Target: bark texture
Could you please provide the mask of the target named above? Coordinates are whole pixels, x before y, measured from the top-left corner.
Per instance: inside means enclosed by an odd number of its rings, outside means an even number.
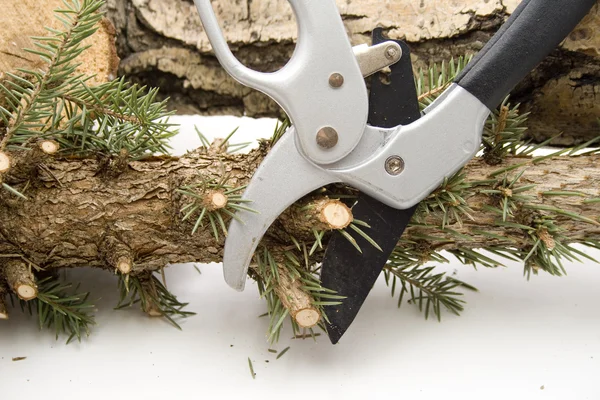
[[[159,269],[170,263],[221,262],[224,238],[214,239],[209,226],[199,229],[195,235],[191,235],[194,219],[183,222],[180,210],[189,200],[178,193],[177,188],[221,175],[222,169],[231,174],[230,184],[237,186],[246,184],[265,154],[265,148],[246,155],[214,155],[204,151],[193,152],[181,158],[164,158],[130,163],[128,169],[117,179],[108,179],[99,172],[100,164],[95,159],[73,159],[48,162],[35,181],[31,181],[25,194],[30,199],[26,201],[2,191],[0,197],[0,254],[23,256],[37,267],[49,270],[55,268],[90,266],[114,270],[116,262],[121,256],[131,254],[133,260],[132,273]],[[600,156],[562,157],[522,166],[525,171],[520,180],[523,184],[536,184],[535,188],[525,193],[536,198],[531,202],[572,212],[596,222],[591,223],[563,216],[556,219],[567,238],[574,239],[585,237],[600,239],[600,206],[598,202],[585,202],[600,197]],[[467,236],[463,240],[441,230],[440,215],[429,215],[428,227],[419,226],[408,229],[405,236],[409,241],[413,235],[422,235],[424,229],[429,234],[447,238],[442,247],[450,249],[458,247],[481,248],[492,245],[490,238],[480,235],[480,231],[493,232],[506,239],[497,239],[493,244],[513,246],[525,243],[525,237],[517,230],[496,225],[497,215],[485,209],[485,205],[496,205],[493,198],[476,190],[467,200],[473,211],[473,219],[449,227]],[[268,245],[290,245],[287,234],[301,237],[306,227],[297,228],[278,220],[264,239]],[[465,168],[469,180],[485,180],[499,166],[491,167],[476,158]],[[579,196],[543,196],[548,191],[579,191]],[[510,164],[527,162],[527,158],[511,158],[505,162]],[[112,249],[116,259],[105,256],[107,249]],[[114,244],[107,246],[108,237]]]
[[[163,94],[172,96],[172,106],[181,113],[229,114],[254,116],[279,115],[279,107],[263,95],[237,84],[220,67],[214,57],[192,1],[186,0],[108,0],[108,14],[119,32],[117,47],[121,58],[120,73],[147,84],[161,87]],[[495,0],[431,1],[395,0],[384,2],[373,0],[338,0],[337,4],[353,45],[369,43],[371,30],[378,25],[384,27],[389,37],[407,40],[412,50],[415,68],[422,68],[432,63],[479,51],[517,6],[520,0]],[[522,103],[523,111],[532,111],[529,124],[536,140],[541,140],[565,132],[554,144],[573,144],[595,137],[599,133],[600,100],[600,13],[597,4],[590,14],[559,48],[554,52],[514,90],[514,99]],[[286,0],[215,0],[213,4],[226,37],[235,54],[244,64],[261,71],[276,71],[291,57],[297,35],[295,19]]]

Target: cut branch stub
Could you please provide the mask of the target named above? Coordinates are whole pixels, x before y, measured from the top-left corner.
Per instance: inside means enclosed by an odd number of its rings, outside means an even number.
[[[211,191],[205,195],[204,199],[203,204],[207,209],[209,211],[213,211],[224,208],[228,202],[228,197],[221,191]]]
[[[43,153],[50,155],[57,153],[60,148],[60,147],[59,143],[53,140],[43,140],[38,143],[39,147]]]
[[[343,229],[350,225],[354,219],[351,209],[339,200],[330,198],[326,196],[317,196],[302,201],[290,207],[281,215],[279,220],[287,233],[299,240],[314,240],[314,231],[329,231]]]
[[[161,309],[158,299],[159,298],[157,289],[152,278],[152,273],[144,273],[139,277],[141,288],[144,293],[144,299],[141,304],[143,310],[148,316],[153,317],[162,317],[164,313]]]
[[[209,154],[217,155],[218,154],[222,154],[226,153],[228,149],[228,145],[224,138],[216,138],[210,145],[210,146],[207,150]]]
[[[312,308],[306,308],[308,309],[303,309],[297,312],[294,316],[294,318],[298,325],[303,328],[311,328],[317,325],[321,317],[320,313],[316,309]]]
[[[105,260],[109,265],[125,275],[130,273],[133,267],[133,257],[131,249],[127,245],[114,236],[110,235],[105,237],[102,248]]]
[[[302,284],[300,280],[292,280],[285,269],[279,267],[279,279],[278,284],[274,290],[284,306],[289,312],[299,326],[303,328],[310,328],[316,326],[320,319],[321,315],[317,308],[313,305],[311,296],[302,289]]]
[[[4,152],[0,152],[0,173],[4,173],[8,171],[10,169],[11,163],[9,156],[5,153]]]
[[[351,209],[340,201],[328,199],[324,204],[320,205],[320,213],[319,217],[320,221],[328,225],[332,229],[344,229],[353,221],[353,217]]]
[[[21,260],[11,260],[6,263],[4,267],[4,274],[9,287],[17,294],[20,299],[27,301],[37,298],[38,290],[34,276],[29,267]]]

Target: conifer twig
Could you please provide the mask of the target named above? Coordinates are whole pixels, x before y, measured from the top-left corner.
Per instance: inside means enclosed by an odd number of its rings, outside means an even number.
[[[38,294],[38,288],[31,270],[27,264],[20,260],[13,259],[5,262],[4,267],[4,276],[8,285],[18,296],[22,300],[28,301],[36,298]]]

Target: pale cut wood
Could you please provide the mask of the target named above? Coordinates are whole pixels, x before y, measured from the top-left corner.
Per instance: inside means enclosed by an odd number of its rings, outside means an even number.
[[[10,169],[11,165],[11,162],[9,156],[5,153],[4,152],[0,152],[0,173],[2,173],[6,172]]]
[[[59,143],[53,140],[44,140],[40,142],[39,141],[39,146],[42,151],[46,154],[51,155],[57,153],[60,148],[60,147]]]
[[[132,271],[134,262],[132,251],[129,246],[123,242],[112,233],[109,233],[103,240],[100,249],[107,264],[114,268],[122,274],[126,275]]]
[[[204,203],[209,211],[212,211],[224,208],[228,202],[228,197],[224,193],[219,191],[207,193],[205,197]]]
[[[311,328],[317,325],[321,317],[319,313],[314,309],[308,308],[310,309],[305,309],[298,311],[294,317],[298,325],[302,328]]]
[[[321,213],[320,217],[321,221],[329,225],[331,229],[343,229],[347,227],[353,221],[353,217],[350,208],[338,200],[329,200],[321,209]]]
[[[123,257],[119,257],[116,267],[122,274],[128,274],[131,272],[133,265],[133,261],[131,257],[125,256],[121,256]]]

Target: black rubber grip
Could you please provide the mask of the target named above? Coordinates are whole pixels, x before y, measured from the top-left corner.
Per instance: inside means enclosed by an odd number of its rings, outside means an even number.
[[[475,96],[491,110],[495,109],[516,85],[550,53],[553,49],[557,47],[585,16],[597,0],[523,0],[509,19],[457,78],[455,82]]]

